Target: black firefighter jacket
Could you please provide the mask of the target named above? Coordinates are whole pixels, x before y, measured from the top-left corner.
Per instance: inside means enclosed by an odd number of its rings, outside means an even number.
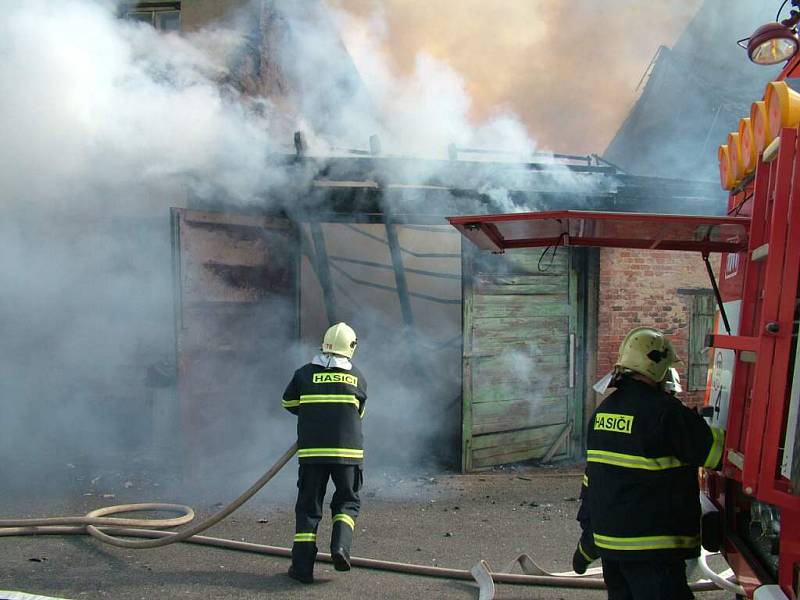
[[[361,421],[364,414],[366,402],[366,381],[361,373],[354,366],[351,371],[333,367],[328,368],[310,363],[297,370],[283,395],[282,406],[297,416],[298,454],[300,463],[362,464],[364,455]]]
[[[582,491],[582,502],[578,517],[584,530],[579,549],[591,560],[598,556],[614,560],[676,560],[699,556],[701,509],[699,501],[698,467],[718,468],[722,456],[724,432],[708,426],[700,415],[686,407],[675,397],[625,375],[615,391],[600,404],[591,419],[587,436],[587,464]]]

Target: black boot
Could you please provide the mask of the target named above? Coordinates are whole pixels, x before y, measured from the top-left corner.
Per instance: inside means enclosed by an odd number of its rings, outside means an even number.
[[[313,570],[317,552],[317,548],[315,544],[311,542],[294,542],[292,549],[292,564],[288,571],[288,576],[302,583],[307,584],[313,583],[314,579],[313,574]]]
[[[353,529],[344,521],[339,520],[334,522],[332,530],[331,543],[331,555],[335,570],[340,571],[349,571],[351,567],[350,562],[350,552],[353,536]]]

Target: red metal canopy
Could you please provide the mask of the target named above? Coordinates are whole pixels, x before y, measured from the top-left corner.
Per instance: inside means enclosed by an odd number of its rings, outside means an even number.
[[[747,248],[750,217],[731,217],[583,211],[557,211],[448,217],[448,221],[479,248],[501,253],[507,249],[566,245],[708,252],[736,252]]]

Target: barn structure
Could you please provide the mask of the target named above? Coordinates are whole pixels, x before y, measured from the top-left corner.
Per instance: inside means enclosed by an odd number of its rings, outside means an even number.
[[[72,386],[61,383],[74,365],[54,366],[48,376],[38,376],[35,397],[102,407],[125,449],[166,446],[188,465],[239,465],[245,452],[262,458],[292,436],[293,424],[280,410],[279,397],[293,369],[308,360],[327,323],[345,319],[356,328],[361,342],[357,360],[371,382],[366,446],[372,464],[443,465],[468,471],[523,460],[581,459],[586,421],[596,402],[591,383],[606,369],[626,326],[647,320],[674,335],[687,362],[684,379],[697,385],[706,373],[702,340],[710,327],[709,287],[701,261],[691,266],[665,256],[651,269],[633,253],[574,247],[512,251],[496,255],[476,252],[446,221],[447,216],[537,210],[589,210],[719,215],[722,205],[716,184],[631,174],[598,156],[543,154],[523,163],[505,154],[451,145],[439,160],[395,156],[374,137],[358,148],[317,151],[301,133],[285,131],[287,151],[271,156],[264,168],[280,175],[281,183],[244,203],[207,190],[176,193],[175,199],[130,209],[131,215],[98,215],[90,231],[83,221],[72,224],[83,239],[114,239],[112,254],[96,257],[99,276],[125,263],[131,272],[147,274],[147,281],[171,282],[169,295],[154,285],[136,314],[119,314],[111,298],[92,297],[92,316],[101,315],[109,322],[125,321],[131,355],[99,354]],[[280,52],[301,52],[277,1],[195,0],[191,2],[133,1],[120,4],[120,16],[147,22],[160,29],[194,32],[247,6],[252,33],[221,84],[246,102],[264,97],[289,114],[301,111],[318,132],[336,123],[337,102],[360,94],[357,69],[329,85],[335,92],[327,105],[304,106],[301,83]],[[642,282],[634,298],[621,296],[622,280],[629,291],[631,278]],[[316,14],[319,35],[336,35],[321,13]],[[126,425],[145,420],[152,435],[141,437]],[[338,63],[350,61],[342,45]]]
[[[578,247],[520,250],[502,254],[480,253],[446,224],[445,216],[497,211],[498,203],[487,190],[501,190],[516,209],[571,209],[636,212],[647,206],[674,213],[709,213],[715,193],[711,185],[625,175],[592,157],[569,157],[536,164],[461,160],[427,161],[378,156],[310,158],[301,147],[296,156],[281,158],[295,185],[290,198],[282,198],[277,211],[240,211],[202,204],[172,211],[177,299],[178,390],[188,432],[232,420],[219,418],[215,410],[229,411],[231,402],[243,402],[242,415],[271,388],[280,347],[293,336],[311,346],[329,323],[344,319],[360,332],[360,364],[370,375],[376,399],[370,408],[371,427],[397,435],[397,440],[367,437],[368,452],[380,462],[431,461],[474,469],[523,460],[580,459],[583,451],[584,421],[593,409],[598,327],[599,251]],[[229,436],[189,434],[208,451],[207,440]],[[285,375],[270,392],[277,398]],[[239,388],[242,381],[249,381],[248,393]],[[415,441],[404,448],[401,439]]]

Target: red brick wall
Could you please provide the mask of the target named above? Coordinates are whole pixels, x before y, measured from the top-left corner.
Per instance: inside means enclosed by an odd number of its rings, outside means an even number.
[[[622,249],[601,249],[600,257],[597,378],[601,377],[613,367],[621,343],[629,330],[638,326],[653,326],[665,332],[671,339],[679,356],[684,359],[688,356],[689,325],[691,318],[692,295],[678,294],[678,289],[711,289],[704,264],[699,254],[664,251],[645,251]],[[703,391],[688,392],[685,366],[678,367],[685,391],[682,398],[687,405],[703,404]]]

